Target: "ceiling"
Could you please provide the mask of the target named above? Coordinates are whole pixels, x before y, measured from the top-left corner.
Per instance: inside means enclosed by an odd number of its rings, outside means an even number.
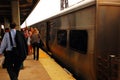
[[[32,11],[40,0],[18,0],[20,5],[19,4],[20,8],[20,24],[22,24]],[[0,23],[3,24],[4,22],[4,18],[7,18],[11,23],[12,21],[12,16],[11,12],[12,14],[11,9],[11,1],[13,0],[0,0]]]

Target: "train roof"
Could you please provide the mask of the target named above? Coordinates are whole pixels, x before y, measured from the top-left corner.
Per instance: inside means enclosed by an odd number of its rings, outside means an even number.
[[[47,18],[40,21],[39,22],[45,21],[50,19],[64,15],[78,10],[81,9],[83,9],[84,8],[95,4],[96,0],[84,0],[76,4],[65,9],[60,11],[57,13]]]

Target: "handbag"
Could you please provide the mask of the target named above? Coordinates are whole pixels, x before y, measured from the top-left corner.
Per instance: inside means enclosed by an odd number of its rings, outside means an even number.
[[[42,40],[40,38],[39,45],[40,48],[44,46],[44,44]]]

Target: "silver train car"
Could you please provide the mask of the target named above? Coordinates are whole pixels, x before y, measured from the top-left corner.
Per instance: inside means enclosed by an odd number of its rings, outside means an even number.
[[[79,3],[71,7],[67,8],[52,16],[46,19],[32,25],[29,27],[34,27],[38,28],[41,34],[41,37],[44,43],[47,50],[51,52],[51,56],[57,61],[61,64],[75,76],[77,80],[120,80],[120,0],[84,0]]]

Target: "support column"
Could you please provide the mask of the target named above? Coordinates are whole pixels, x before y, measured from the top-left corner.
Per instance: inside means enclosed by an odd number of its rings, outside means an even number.
[[[7,28],[8,28],[10,23],[8,19],[6,18],[4,18],[4,27]]]
[[[61,7],[61,11],[62,10],[68,7],[69,5],[68,4],[68,0],[61,0],[61,5],[60,3]]]
[[[20,13],[19,4],[19,0],[12,0],[11,2],[12,14],[12,22],[15,22],[17,26],[16,29],[20,29]]]

